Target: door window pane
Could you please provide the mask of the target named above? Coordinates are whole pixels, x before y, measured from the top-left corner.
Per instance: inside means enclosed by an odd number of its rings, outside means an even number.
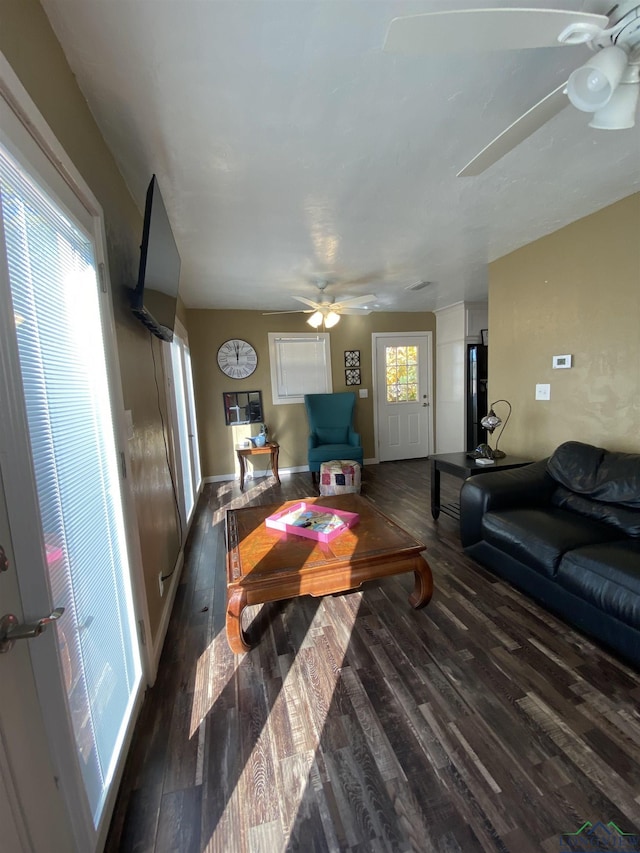
[[[387,403],[417,402],[418,398],[418,346],[385,346],[386,399]]]

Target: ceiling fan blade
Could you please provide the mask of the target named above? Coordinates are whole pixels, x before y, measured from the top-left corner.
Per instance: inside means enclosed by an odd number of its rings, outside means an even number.
[[[349,307],[345,308],[341,308],[339,312],[342,315],[352,315],[365,316],[373,313],[373,309],[368,309],[364,307],[360,308],[354,307]]]
[[[389,25],[384,45],[384,51],[408,54],[447,53],[461,53],[494,50],[509,50],[561,46],[556,37],[570,24],[588,24],[602,30],[608,26],[608,17],[601,15],[551,9],[502,8],[491,9],[460,10],[444,12],[426,13],[393,19]]]
[[[365,306],[377,298],[374,294],[368,294],[366,295],[342,299],[336,299],[331,308],[333,309],[345,307],[354,307],[360,305]]]
[[[526,112],[491,142],[458,173],[457,177],[476,176],[480,174],[536,131],[568,105],[569,101],[565,93],[566,81]]]
[[[299,296],[293,296],[293,298],[302,303],[308,305],[315,310],[319,310],[321,306],[316,302],[305,297]]]
[[[263,312],[262,313],[263,316],[276,315],[287,314],[300,313],[309,314],[313,313],[313,309],[295,309],[295,310]]]

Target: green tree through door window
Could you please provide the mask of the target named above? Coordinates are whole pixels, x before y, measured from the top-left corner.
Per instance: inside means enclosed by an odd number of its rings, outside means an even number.
[[[418,346],[385,346],[386,393],[387,403],[418,402]]]

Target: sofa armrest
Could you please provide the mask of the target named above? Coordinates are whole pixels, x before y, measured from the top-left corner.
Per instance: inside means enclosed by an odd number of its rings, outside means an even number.
[[[356,432],[349,426],[348,435],[348,443],[350,446],[359,447],[361,446],[361,439],[360,434]]]
[[[523,467],[501,471],[488,472],[468,478],[463,484],[460,494],[460,530],[463,548],[482,540],[482,517],[488,511],[547,505],[558,484],[547,474],[547,459]]]
[[[318,438],[315,432],[311,432],[308,437],[308,451],[318,446],[319,444]]]

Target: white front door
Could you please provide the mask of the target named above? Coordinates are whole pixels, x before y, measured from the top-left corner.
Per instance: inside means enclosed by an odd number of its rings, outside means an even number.
[[[10,650],[0,644],[0,729],[3,784],[9,793],[21,850],[51,853],[91,853],[100,847],[106,832],[125,755],[142,695],[142,670],[129,557],[135,544],[124,518],[124,464],[121,392],[117,382],[117,362],[107,274],[99,282],[98,265],[104,262],[103,232],[97,202],[70,163],[62,176],[53,165],[67,159],[24,94],[28,123],[0,94],[0,333],[2,364],[0,375],[0,540],[8,558],[7,570],[0,573],[0,617],[12,614],[17,622],[36,623],[57,608],[65,608],[60,618],[32,639],[18,639]],[[0,62],[0,78],[23,98],[18,83]],[[37,143],[29,129],[35,125],[39,134]]]
[[[376,400],[375,417],[376,423],[377,455],[380,462],[425,457],[432,453],[431,376],[431,332],[417,332],[403,334],[373,333],[375,359],[374,382]]]

